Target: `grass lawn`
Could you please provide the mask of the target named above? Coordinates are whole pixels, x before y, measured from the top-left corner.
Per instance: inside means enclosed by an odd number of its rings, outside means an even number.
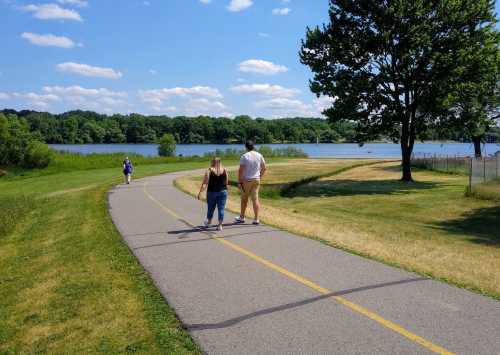
[[[272,167],[263,187],[263,198],[262,221],[308,237],[319,239],[340,248],[439,279],[495,297],[500,299],[500,206],[498,202],[465,197],[467,177],[418,170],[414,173],[415,183],[400,183],[400,168],[398,162],[386,162],[358,167],[344,171],[346,164],[357,164],[357,161],[333,160],[311,160],[307,163],[317,167],[319,175],[338,168],[341,172],[301,186],[293,190],[290,195],[266,197],[266,186],[285,182],[283,177],[298,178],[305,169],[304,165],[296,162]],[[187,177],[177,180],[178,187],[192,193],[198,189],[199,177]],[[233,211],[239,211],[239,197],[236,189],[231,188],[228,206]]]
[[[50,167],[47,172],[33,171],[0,177],[0,354],[39,353],[79,354],[85,353],[197,354],[201,352],[180,325],[174,314],[166,304],[148,276],[122,241],[111,220],[107,208],[107,192],[111,186],[121,181],[120,160],[117,168],[97,169],[86,161],[83,167],[77,164],[60,170],[68,172],[57,173],[57,168]],[[154,160],[148,165],[137,164],[135,177],[203,167],[207,165],[206,161],[159,164]]]
[[[475,197],[489,200],[500,201],[500,179],[496,180],[474,186],[473,191],[471,195]]]

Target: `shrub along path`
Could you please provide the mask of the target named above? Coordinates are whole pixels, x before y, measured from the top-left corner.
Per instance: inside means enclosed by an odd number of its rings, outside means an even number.
[[[309,239],[302,238],[267,226],[229,225],[220,233],[202,231],[196,227],[203,218],[203,207],[199,202],[174,188],[173,181],[186,173],[175,173],[136,181],[130,186],[118,186],[110,192],[109,203],[113,220],[132,251],[150,274],[163,295],[173,307],[184,325],[205,352],[221,354],[306,353],[381,353],[433,353],[494,354],[500,350],[500,307],[498,301],[350,254]],[[235,216],[228,214],[228,222]]]

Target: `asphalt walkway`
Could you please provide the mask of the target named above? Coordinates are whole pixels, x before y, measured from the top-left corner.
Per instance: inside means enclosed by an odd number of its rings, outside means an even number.
[[[263,225],[227,225],[223,232],[203,231],[198,227],[204,217],[205,205],[173,187],[173,180],[187,173],[174,173],[135,181],[130,185],[118,185],[109,193],[109,205],[113,220],[126,242],[197,343],[208,354],[441,354],[500,354],[500,302],[451,286],[350,254],[314,241]],[[228,213],[226,218],[230,223],[235,215]]]

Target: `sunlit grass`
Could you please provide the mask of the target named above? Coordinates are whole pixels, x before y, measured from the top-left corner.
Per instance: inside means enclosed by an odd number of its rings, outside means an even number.
[[[60,152],[54,151],[53,160],[46,169],[27,169],[16,167],[9,168],[9,173],[2,178],[2,182],[6,179],[22,179],[28,177],[36,177],[62,173],[63,172],[72,172],[86,170],[99,170],[109,168],[115,168],[120,167],[125,157],[128,156],[136,167],[147,165],[169,164],[197,162],[202,163],[206,162],[209,158],[191,157],[146,157],[132,153],[104,153],[86,155],[77,153]]]
[[[359,167],[301,186],[293,191],[291,197],[267,198],[263,195],[262,221],[302,235],[323,240],[332,245],[376,259],[500,298],[500,233],[500,207],[498,203],[466,197],[464,193],[467,182],[466,176],[442,174],[426,171],[414,171],[415,183],[404,183],[400,181],[400,167],[398,163],[385,162],[375,165]],[[303,168],[295,163],[279,167],[279,176],[287,176],[286,169],[295,178]],[[197,188],[197,182],[192,177],[178,180],[178,185],[184,190],[192,192]],[[239,212],[239,197],[237,191],[232,188],[228,205],[232,211]]]
[[[120,164],[116,168],[73,171],[46,175],[0,180],[0,280],[0,354],[37,353],[76,354],[89,353],[196,354],[200,352],[184,330],[147,275],[122,241],[109,217],[106,195],[109,188],[122,180]],[[136,169],[135,177],[205,167],[206,162],[155,164],[143,164]]]

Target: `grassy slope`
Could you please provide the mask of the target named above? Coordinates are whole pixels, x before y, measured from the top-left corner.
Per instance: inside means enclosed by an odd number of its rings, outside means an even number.
[[[109,187],[121,180],[119,169],[85,170],[33,177],[37,172],[28,173],[28,176],[14,176],[0,179],[0,222],[3,227],[0,232],[0,354],[29,353],[111,353],[135,352],[151,354],[172,354],[199,353],[198,349],[183,329],[154,286],[148,276],[122,242],[110,219],[107,209],[106,194]],[[142,165],[136,169],[136,177],[177,170],[200,168],[207,163],[185,163]]]
[[[416,183],[408,184],[399,182],[399,167],[397,163],[384,163],[376,165],[360,167],[305,185],[294,191],[292,197],[266,198],[264,193],[262,219],[266,222],[312,238],[317,238],[335,246],[391,264],[448,281],[495,297],[500,299],[500,256],[498,227],[500,223],[500,207],[498,203],[464,197],[466,177],[422,171],[415,172]],[[303,170],[296,164],[279,167],[279,173],[268,177],[267,184],[272,185],[275,177],[286,176],[286,169],[292,173]],[[183,190],[194,192],[198,183],[197,179],[185,178],[177,182]],[[239,208],[237,191],[233,189],[228,207],[237,212]],[[332,169],[336,163],[331,161],[328,169]]]

